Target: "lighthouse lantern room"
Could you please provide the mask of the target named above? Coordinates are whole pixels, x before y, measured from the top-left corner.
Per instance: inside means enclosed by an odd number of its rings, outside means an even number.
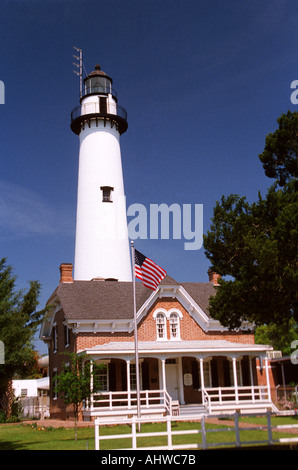
[[[85,79],[80,104],[71,112],[71,130],[79,136],[79,158],[77,204],[76,231],[74,273],[74,280],[109,279],[116,279],[120,281],[131,281],[131,266],[126,214],[126,207],[120,145],[120,137],[127,129],[127,113],[118,103],[117,94],[112,87],[112,80],[97,64],[94,70]]]

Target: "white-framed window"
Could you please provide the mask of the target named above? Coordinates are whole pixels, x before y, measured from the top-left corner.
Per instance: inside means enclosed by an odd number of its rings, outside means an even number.
[[[156,322],[157,334],[157,338],[158,340],[162,340],[167,338],[166,331],[166,317],[164,313],[158,313],[156,316]]]
[[[98,385],[98,389],[97,392],[104,392],[109,391],[109,369],[108,364],[104,364],[104,366],[99,368],[97,372],[96,373],[96,384]]]
[[[131,363],[130,366],[130,389],[131,391],[135,391],[137,388],[136,368],[136,364],[135,363]],[[139,375],[140,385],[140,389],[142,389],[142,364],[140,361],[139,366]]]
[[[168,340],[168,333],[169,335],[169,340],[181,340],[180,333],[180,323],[183,316],[181,312],[177,309],[172,309],[168,311],[164,309],[159,309],[154,312],[153,317],[156,322],[156,336],[157,340]]]
[[[170,315],[169,319],[170,323],[170,339],[175,340],[180,339],[180,321],[179,316],[177,312],[172,312]]]
[[[212,383],[211,368],[211,361],[209,360],[205,361],[203,361],[203,369],[204,383],[204,387],[212,387]]]

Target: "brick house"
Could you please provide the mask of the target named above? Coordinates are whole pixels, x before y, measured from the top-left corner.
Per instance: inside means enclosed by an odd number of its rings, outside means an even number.
[[[55,374],[60,372],[64,358],[59,353],[66,351],[86,354],[91,362],[104,364],[100,374],[101,390],[94,394],[88,403],[84,403],[83,418],[88,419],[101,415],[126,416],[136,412],[136,379],[140,378],[142,413],[156,414],[173,412],[195,404],[201,412],[271,407],[271,403],[266,355],[271,346],[256,345],[247,325],[240,332],[230,332],[208,314],[209,297],[216,292],[217,277],[211,273],[208,283],[179,283],[167,275],[154,292],[136,281],[136,289],[139,371],[135,367],[134,304],[132,274],[127,225],[120,139],[128,127],[126,110],[119,105],[112,78],[97,66],[84,80],[79,103],[71,112],[71,130],[80,138],[74,273],[72,264],[62,264],[60,282],[48,301],[50,307],[41,329],[41,337],[49,346],[50,402],[51,417],[66,419],[72,415],[59,396],[55,396],[53,382]],[[263,358],[266,372],[266,385],[258,386],[256,371],[256,358]]]
[[[179,283],[167,275],[162,281],[155,292],[147,288],[140,282],[136,282],[139,366],[142,413],[172,412],[172,406],[179,406],[180,412],[196,404],[200,412],[215,412],[239,409],[262,409],[272,406],[270,394],[269,375],[266,353],[272,347],[254,344],[254,337],[247,327],[238,332],[231,332],[209,316],[208,309],[209,298],[216,292],[217,279],[211,275],[208,283]],[[47,303],[52,306],[42,326],[41,337],[49,345],[49,374],[52,379],[61,369],[63,358],[59,353],[65,351],[85,352],[91,360],[106,365],[102,370],[100,400],[95,395],[83,410],[83,419],[88,419],[101,415],[129,415],[136,409],[136,381],[132,283],[112,280],[95,279],[90,281],[77,281],[72,279],[72,264],[61,264],[60,269],[61,275],[59,284]],[[51,380],[50,401],[51,418],[67,419],[71,417],[71,409],[66,408],[63,401],[53,392],[53,380]],[[265,384],[258,385],[256,363],[260,358],[264,366]]]

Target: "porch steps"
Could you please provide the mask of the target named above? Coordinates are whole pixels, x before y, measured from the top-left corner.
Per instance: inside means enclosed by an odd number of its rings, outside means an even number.
[[[187,405],[179,405],[179,416],[192,417],[200,417],[207,414],[207,410],[206,409],[203,405],[195,404],[191,404]]]

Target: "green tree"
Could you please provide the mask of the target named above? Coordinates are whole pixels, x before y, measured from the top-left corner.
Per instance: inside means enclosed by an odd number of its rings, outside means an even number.
[[[24,290],[16,291],[15,284],[16,278],[12,273],[12,268],[6,264],[6,260],[4,257],[0,262],[0,340],[3,342],[5,351],[5,359],[4,364],[0,364],[0,407],[5,413],[8,419],[10,417],[13,398],[12,383],[13,377],[17,374],[23,375],[31,368],[34,363],[36,353],[33,347],[34,336],[42,320],[45,310],[36,311],[38,304],[38,300],[40,293],[40,284],[36,281],[31,281],[29,289],[25,292]]]
[[[256,202],[249,204],[246,198],[235,195],[223,196],[220,202],[216,202],[210,229],[204,237],[205,252],[212,265],[212,269],[223,276],[216,294],[210,301],[210,314],[232,329],[239,328],[244,321],[252,322],[257,325],[277,325],[283,336],[293,322],[298,323],[296,286],[298,285],[297,266],[298,232],[298,205],[294,160],[294,151],[297,147],[298,138],[296,129],[296,146],[293,138],[292,121],[288,113],[288,118],[282,121],[286,128],[285,121],[290,123],[289,133],[292,138],[287,159],[282,142],[278,137],[278,132],[270,137],[273,159],[266,158],[266,175],[279,178],[270,188],[264,198],[259,194]],[[284,127],[283,136],[287,132]],[[272,143],[275,139],[275,148]]]
[[[274,133],[269,133],[266,137],[264,151],[259,156],[263,166],[266,175],[270,178],[275,178],[280,186],[284,186],[290,179],[298,177],[298,136],[298,112],[294,112],[288,111],[287,114],[282,114],[277,121],[279,126]]]
[[[75,440],[77,440],[77,425],[78,417],[84,401],[89,401],[92,393],[100,390],[99,371],[103,366],[93,363],[92,366],[86,355],[79,355],[76,353],[61,353],[67,357],[67,361],[63,365],[62,373],[56,375],[54,382],[56,382],[55,391],[60,394],[65,404],[73,406],[75,422]]]
[[[292,354],[293,350],[291,346],[293,341],[295,341],[298,337],[298,324],[291,320],[288,329],[281,329],[278,324],[274,324],[262,325],[256,328],[255,335],[255,342],[258,344],[271,344],[275,350],[281,350],[284,356],[288,356]]]

